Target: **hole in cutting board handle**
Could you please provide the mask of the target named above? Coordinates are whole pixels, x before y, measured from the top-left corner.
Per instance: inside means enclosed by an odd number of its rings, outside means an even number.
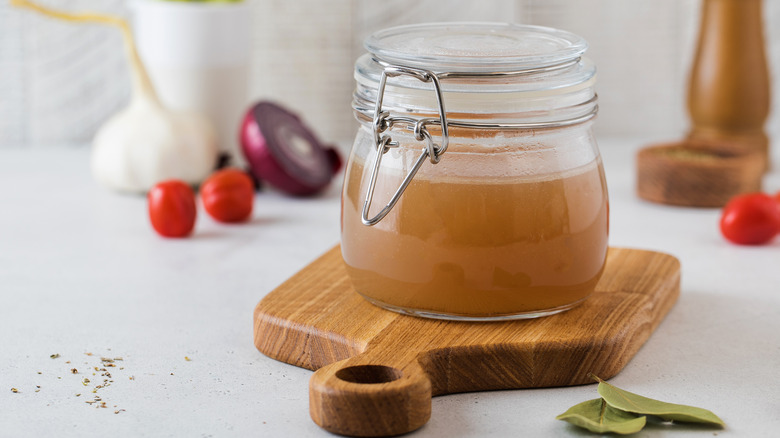
[[[309,385],[309,403],[311,419],[321,427],[336,434],[361,437],[392,436],[408,433],[424,425],[430,419],[432,388],[428,375],[418,362],[415,355],[377,356],[368,351],[347,359],[324,366],[313,373]],[[393,365],[378,365],[382,363],[387,364],[386,359]]]
[[[339,379],[348,382],[362,384],[369,384],[388,383],[400,379],[403,375],[402,371],[395,368],[381,365],[358,365],[344,368],[337,371],[334,375]]]

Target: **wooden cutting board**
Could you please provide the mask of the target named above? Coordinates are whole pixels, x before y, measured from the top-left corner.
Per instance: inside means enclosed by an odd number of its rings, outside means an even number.
[[[315,423],[332,432],[356,436],[386,436],[409,432],[422,426],[430,417],[432,396],[462,392],[502,389],[551,387],[590,383],[589,372],[606,379],[618,373],[640,348],[674,304],[679,294],[680,264],[674,256],[643,250],[610,248],[604,274],[592,296],[576,308],[559,314],[538,319],[501,322],[457,322],[418,318],[387,311],[370,304],[354,291],[347,277],[339,247],[335,247],[267,295],[257,306],[254,313],[254,343],[261,352],[277,360],[316,371],[310,381],[310,414]]]

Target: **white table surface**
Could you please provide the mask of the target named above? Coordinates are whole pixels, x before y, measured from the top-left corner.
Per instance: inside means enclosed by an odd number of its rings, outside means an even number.
[[[322,198],[291,199],[269,190],[257,195],[253,219],[245,225],[218,225],[200,210],[194,236],[183,240],[165,240],[154,233],[148,222],[145,198],[113,194],[95,184],[88,170],[89,149],[83,148],[0,150],[0,437],[53,436],[330,437],[310,420],[308,410],[308,371],[266,358],[253,346],[252,309],[264,295],[339,241],[339,200],[337,183]],[[739,247],[724,242],[717,229],[719,211],[668,207],[643,202],[634,197],[634,152],[643,143],[636,139],[601,139],[611,199],[611,245],[658,250],[676,255],[682,262],[682,294],[662,325],[612,383],[646,396],[710,408],[729,424],[724,430],[658,425],[644,429],[637,437],[776,436],[780,427],[780,238],[763,247]],[[434,398],[432,419],[412,437],[588,436],[554,417],[576,403],[597,397],[595,384],[579,387],[458,394]],[[123,358],[110,369],[112,385],[91,392],[105,377],[92,374],[101,357]],[[765,179],[766,190],[780,190],[780,176],[776,170]],[[97,394],[107,403],[104,409],[88,404]]]

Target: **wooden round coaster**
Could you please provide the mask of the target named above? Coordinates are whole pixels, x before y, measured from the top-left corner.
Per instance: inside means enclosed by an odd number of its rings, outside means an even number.
[[[640,150],[637,157],[637,190],[640,197],[649,201],[672,205],[698,207],[722,207],[734,196],[741,193],[760,191],[763,173],[766,167],[766,156],[760,152],[745,152],[726,144],[705,143],[692,140],[653,145]]]

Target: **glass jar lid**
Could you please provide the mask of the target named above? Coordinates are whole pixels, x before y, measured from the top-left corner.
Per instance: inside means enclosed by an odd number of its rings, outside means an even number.
[[[355,66],[356,89],[353,102],[358,118],[363,121],[373,119],[374,104],[378,101],[380,85],[389,68],[398,67],[416,69],[434,74],[441,81],[437,86],[449,112],[458,114],[458,119],[466,121],[473,116],[484,121],[489,119],[499,123],[522,120],[530,123],[553,122],[578,119],[597,110],[595,88],[596,66],[583,55],[588,47],[586,41],[573,33],[547,27],[501,23],[431,23],[395,27],[380,31],[368,37],[364,44],[368,52],[358,59]],[[401,74],[388,79],[382,93],[383,109],[395,113],[412,113],[434,117],[440,109],[431,83],[413,75]]]
[[[520,71],[558,65],[578,59],[588,48],[584,39],[572,33],[547,27],[501,23],[432,23],[401,26],[380,31],[367,38],[364,47],[377,58],[390,63],[439,71],[478,73]]]

